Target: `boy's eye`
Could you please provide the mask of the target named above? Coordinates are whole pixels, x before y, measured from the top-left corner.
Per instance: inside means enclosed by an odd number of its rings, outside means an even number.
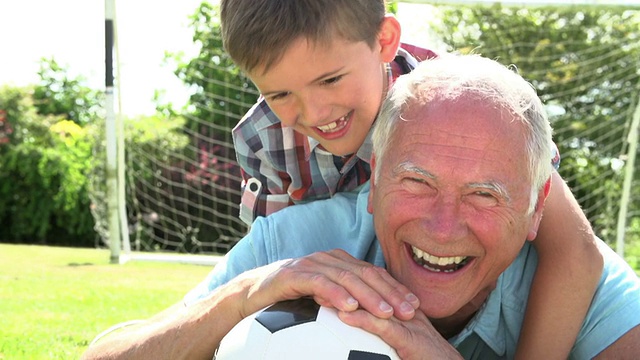
[[[266,98],[270,101],[275,101],[283,99],[289,95],[291,93],[287,92],[281,92],[283,93],[278,93],[271,95],[270,95]]]
[[[324,85],[330,85],[336,83],[342,79],[343,75],[340,75],[325,79],[321,82]]]

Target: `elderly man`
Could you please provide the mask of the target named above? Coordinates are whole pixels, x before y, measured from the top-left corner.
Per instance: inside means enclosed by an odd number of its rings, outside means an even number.
[[[513,358],[538,257],[528,241],[535,238],[550,180],[551,130],[541,104],[533,89],[518,75],[495,62],[481,57],[448,55],[421,64],[414,72],[399,79],[384,105],[374,133],[373,178],[359,192],[340,194],[332,199],[289,208],[256,222],[250,234],[240,242],[198,287],[188,294],[182,303],[134,329],[110,336],[89,349],[84,357],[179,358],[210,358],[222,337],[244,317],[276,301],[312,295],[319,304],[337,307],[344,321],[378,334],[397,350],[402,359],[445,358]],[[578,359],[601,358],[639,358],[640,346],[640,282],[634,272],[601,241],[597,239],[605,262],[602,278],[570,357]]]

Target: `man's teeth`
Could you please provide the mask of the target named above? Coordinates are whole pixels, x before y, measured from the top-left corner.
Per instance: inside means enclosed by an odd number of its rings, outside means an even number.
[[[462,265],[466,264],[467,258],[463,256],[447,257],[441,257],[435,256],[425,252],[422,250],[412,246],[412,250],[414,255],[414,259],[420,263],[424,267],[430,270],[438,272],[440,271],[447,272],[452,272],[458,269]]]
[[[344,116],[338,119],[338,120],[328,124],[316,127],[318,128],[318,129],[324,132],[330,132],[340,126],[341,127],[345,126],[346,120],[346,116]]]

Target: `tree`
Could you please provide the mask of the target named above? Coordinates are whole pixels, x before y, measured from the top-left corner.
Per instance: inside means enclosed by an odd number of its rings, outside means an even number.
[[[219,130],[226,133],[234,124],[257,100],[258,94],[250,80],[246,78],[225,52],[223,48],[220,30],[219,11],[217,5],[212,5],[207,2],[202,2],[197,10],[191,17],[191,26],[194,31],[193,41],[200,46],[200,53],[194,58],[185,63],[180,63],[176,72],[177,76],[194,90],[189,102],[191,106],[190,114],[192,119],[187,126],[195,130],[199,127],[197,119],[214,123]]]
[[[624,162],[625,142],[629,129],[629,122],[637,104],[640,91],[640,45],[640,12],[618,7],[504,7],[498,3],[491,6],[442,7],[441,26],[436,26],[436,30],[451,50],[463,53],[476,52],[506,64],[515,64],[522,75],[530,81],[547,106],[555,131],[554,138],[562,155],[561,173],[568,182],[599,234],[613,240],[618,203],[622,178],[619,164]],[[640,193],[640,186],[636,184],[636,193]],[[640,178],[640,172],[636,171],[636,179]],[[640,210],[636,202],[635,209]]]
[[[21,242],[55,245],[91,246],[94,240],[93,221],[89,208],[89,200],[87,194],[87,172],[91,165],[92,141],[80,126],[59,116],[38,114],[34,105],[30,88],[1,87],[0,92],[0,101],[5,122],[11,131],[0,146],[0,241]]]
[[[60,115],[67,119],[71,120],[80,125],[89,124],[99,116],[102,109],[102,92],[92,89],[85,85],[86,80],[80,76],[72,78],[68,74],[68,69],[59,65],[53,58],[47,59],[42,57],[38,74],[40,78],[40,82],[35,86],[33,94],[34,104],[39,114],[44,115]]]

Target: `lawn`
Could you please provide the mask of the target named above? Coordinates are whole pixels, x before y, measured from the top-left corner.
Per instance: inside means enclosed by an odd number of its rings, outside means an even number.
[[[205,277],[211,266],[175,264],[151,262],[130,262],[123,265],[109,265],[109,252],[105,250],[61,248],[38,246],[0,244],[0,328],[0,360],[34,359],[77,359],[95,336],[112,325],[128,320],[145,318],[180,300],[187,291]]]
[[[77,359],[96,335],[110,326],[123,321],[145,318],[180,300],[186,292],[205,277],[211,267],[206,266],[149,262],[130,262],[123,265],[110,265],[108,250],[62,248],[38,246],[0,244],[0,360],[27,359]]]

